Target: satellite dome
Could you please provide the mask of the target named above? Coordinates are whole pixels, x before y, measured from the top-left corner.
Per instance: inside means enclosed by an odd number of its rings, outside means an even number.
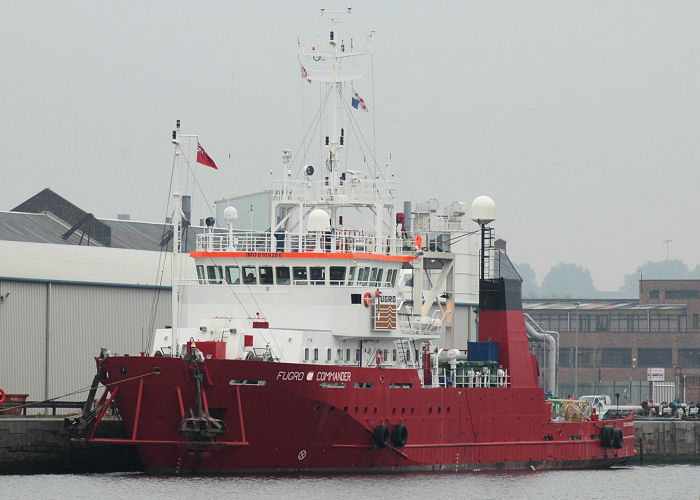
[[[313,209],[309,214],[307,218],[307,231],[330,231],[330,218],[327,212],[321,209]]]
[[[225,208],[224,213],[224,219],[228,221],[236,220],[238,217],[237,209],[233,206],[229,206]]]
[[[496,219],[495,210],[495,203],[493,199],[488,196],[479,196],[472,202],[471,211],[471,219],[481,225],[486,225]]]

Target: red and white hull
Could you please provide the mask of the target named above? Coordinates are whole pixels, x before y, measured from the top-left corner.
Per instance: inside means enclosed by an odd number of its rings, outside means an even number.
[[[177,430],[188,407],[196,407],[192,368],[182,357],[106,357],[103,366],[115,400],[132,438],[123,442],[136,444],[148,471],[243,473],[247,472],[439,470],[601,468],[622,462],[634,454],[633,420],[551,423],[550,408],[540,388],[422,388],[415,370],[348,367],[332,367],[240,360],[207,360],[200,368],[203,374],[202,397],[206,411],[225,422],[228,433],[210,442],[188,442]],[[373,433],[378,424],[392,428],[400,423],[407,427],[406,445],[378,447]],[[620,449],[600,445],[603,425],[621,428],[625,439]]]

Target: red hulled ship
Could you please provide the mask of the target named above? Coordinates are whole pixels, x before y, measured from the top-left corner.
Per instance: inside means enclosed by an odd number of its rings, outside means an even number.
[[[173,247],[173,325],[156,332],[151,350],[139,356],[115,355],[104,349],[97,361],[97,374],[80,428],[86,442],[136,445],[148,471],[202,473],[379,471],[574,468],[599,468],[621,463],[634,454],[633,418],[600,420],[579,402],[546,401],[535,358],[530,351],[520,297],[521,281],[504,253],[490,246],[493,201],[481,196],[472,204],[471,217],[481,226],[481,234],[461,227],[466,204],[455,201],[439,216],[431,206],[396,213],[394,178],[390,164],[363,172],[341,166],[340,151],[348,146],[340,115],[368,108],[352,85],[359,77],[358,58],[367,53],[339,35],[337,13],[323,12],[332,18],[325,43],[300,45],[303,78],[323,83],[322,106],[330,116],[331,132],[320,139],[326,153],[322,176],[285,150],[281,178],[270,191],[268,229],[259,231],[236,228],[237,210],[233,205],[222,211],[225,225],[219,228],[212,218],[205,233],[198,236],[196,252],[180,256],[182,221],[176,175]],[[129,439],[96,439],[94,430],[110,407],[115,408],[129,432]],[[177,165],[183,157],[179,124],[173,135]],[[179,279],[178,265],[193,266],[197,278]],[[92,404],[99,382],[106,388],[97,402]],[[291,178],[295,162],[303,178]],[[478,305],[478,333],[473,316]]]

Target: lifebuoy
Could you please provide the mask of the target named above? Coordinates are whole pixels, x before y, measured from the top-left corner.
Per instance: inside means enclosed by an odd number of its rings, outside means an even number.
[[[4,390],[1,387],[0,389],[0,403],[2,403],[4,402],[6,398],[6,394]]]
[[[376,364],[377,366],[380,365],[383,360],[383,353],[381,349],[377,349],[376,354]]]
[[[365,307],[369,307],[371,304],[372,300],[372,296],[371,292],[367,291],[369,292],[365,292],[363,296],[363,302]]]

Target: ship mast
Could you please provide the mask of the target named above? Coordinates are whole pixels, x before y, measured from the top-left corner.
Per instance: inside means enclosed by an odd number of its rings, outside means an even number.
[[[173,201],[172,224],[173,228],[172,247],[171,274],[171,313],[172,317],[171,332],[171,356],[176,356],[179,343],[178,334],[179,300],[179,279],[178,272],[180,268],[180,247],[182,239],[182,223],[183,219],[181,210],[182,196],[180,192],[180,177],[179,172],[181,167],[182,149],[180,135],[180,119],[176,123],[176,128],[172,133],[172,142],[175,149],[174,153],[175,155],[173,171]]]

